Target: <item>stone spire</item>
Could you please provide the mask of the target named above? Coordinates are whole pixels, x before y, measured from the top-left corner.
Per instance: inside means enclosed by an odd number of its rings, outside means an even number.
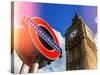
[[[78,24],[78,23],[82,22],[82,20],[77,11],[75,14],[75,15],[72,20],[72,25]]]

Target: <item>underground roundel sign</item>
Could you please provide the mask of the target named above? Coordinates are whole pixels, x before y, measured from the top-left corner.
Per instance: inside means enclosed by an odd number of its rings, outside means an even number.
[[[51,61],[55,60],[61,56],[62,51],[60,47],[59,48],[59,43],[57,38],[55,34],[50,26],[50,25],[40,18],[36,17],[32,18],[32,19],[28,17],[26,17],[24,18],[23,27],[25,28],[21,29],[22,28],[15,30],[16,33],[14,42],[16,51],[19,56],[26,64],[30,65],[30,62],[32,62],[32,60],[30,60],[36,56],[37,57],[36,60],[40,54],[41,56],[42,54],[42,59],[38,59],[41,60],[44,58],[45,58]],[[21,37],[18,37],[19,36]],[[17,39],[19,40],[16,40]]]

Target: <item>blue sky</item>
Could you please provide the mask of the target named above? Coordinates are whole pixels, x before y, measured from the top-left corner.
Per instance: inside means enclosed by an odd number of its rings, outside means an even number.
[[[77,11],[78,13],[82,18],[84,21],[93,32],[95,35],[97,32],[97,25],[96,21],[97,17],[97,7],[93,6],[87,6],[71,5],[67,5],[51,4],[40,4],[39,7],[40,12],[40,16],[38,17],[40,17],[44,20],[49,24],[51,25],[51,26],[54,30],[55,34],[56,34],[60,44],[60,46],[62,49],[62,56],[63,56],[62,58],[57,60],[53,62],[48,67],[48,65],[39,70],[39,72],[48,72],[61,71],[65,71],[66,69],[65,64],[66,66],[66,57],[65,46],[65,42],[63,37],[64,37],[65,32],[67,28],[69,28],[70,25],[71,27],[72,19]]]
[[[19,7],[20,5],[21,8],[16,15],[19,14],[17,15],[21,16],[18,20],[18,22],[20,18],[21,20],[21,17],[26,16],[35,17],[39,17],[46,21],[53,29],[53,30],[55,33],[58,39],[60,46],[62,49],[62,58],[60,59],[58,59],[53,62],[49,65],[47,65],[44,67],[38,70],[40,71],[37,72],[48,72],[61,71],[65,71],[66,69],[66,58],[65,43],[64,35],[67,28],[69,28],[69,26],[70,26],[72,22],[72,18],[73,18],[76,12],[78,12],[80,16],[81,16],[84,21],[93,32],[95,35],[97,32],[97,22],[96,24],[97,18],[97,7],[95,6],[81,6],[77,5],[57,4],[40,3],[30,3],[30,1],[27,5],[27,2],[25,3],[22,2],[22,4],[20,4],[16,7]],[[14,70],[17,72],[20,65],[17,65],[17,63]],[[19,62],[19,59],[18,61],[17,56],[15,56],[16,61],[14,62]],[[27,72],[26,70],[25,72]]]
[[[70,26],[72,22],[72,18],[73,18],[76,12],[78,12],[81,17],[82,17],[84,21],[89,27],[93,32],[95,35],[97,32],[97,22],[96,24],[95,20],[97,17],[97,7],[95,6],[86,6],[72,5],[66,5],[62,4],[64,5],[60,4],[46,4],[42,3],[41,5],[41,3],[37,5],[39,5],[40,15],[38,16],[45,20],[48,24],[50,24],[52,28],[56,29],[57,31],[61,32],[62,36],[64,36],[65,30]]]

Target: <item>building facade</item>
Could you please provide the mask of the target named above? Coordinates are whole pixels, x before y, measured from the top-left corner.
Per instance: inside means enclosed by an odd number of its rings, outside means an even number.
[[[97,60],[97,51],[95,43],[93,36],[93,34],[91,30],[89,28],[84,22],[80,16],[76,13],[73,19],[72,20],[72,25],[66,30],[65,35],[65,42],[66,58],[66,70],[75,70],[90,69],[94,69],[96,68]]]

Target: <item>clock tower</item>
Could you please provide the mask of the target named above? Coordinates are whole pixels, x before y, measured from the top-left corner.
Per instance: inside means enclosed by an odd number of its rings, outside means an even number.
[[[93,38],[93,34],[91,30],[89,28],[84,22],[80,16],[76,13],[73,19],[72,18],[72,23],[70,27],[69,27],[65,33],[65,42],[66,58],[66,70],[74,70],[89,69],[94,69],[96,68],[97,56],[96,58],[97,53],[96,53],[97,51],[94,39]]]

